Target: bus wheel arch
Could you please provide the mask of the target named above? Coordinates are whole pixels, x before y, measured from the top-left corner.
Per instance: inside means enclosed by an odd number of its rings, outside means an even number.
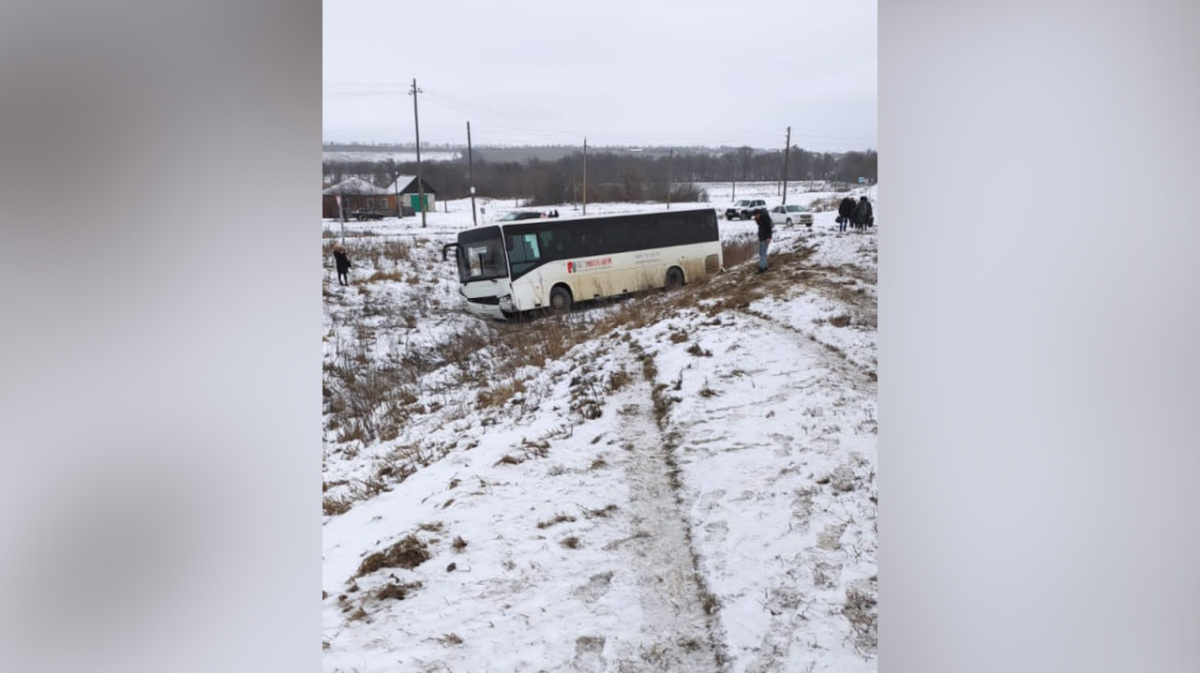
[[[564,283],[557,283],[551,290],[549,296],[549,307],[552,312],[561,313],[567,313],[572,309],[573,301],[573,294],[569,286]]]
[[[685,276],[683,270],[678,266],[672,266],[666,271],[665,282],[666,289],[675,289],[683,286],[685,282]]]

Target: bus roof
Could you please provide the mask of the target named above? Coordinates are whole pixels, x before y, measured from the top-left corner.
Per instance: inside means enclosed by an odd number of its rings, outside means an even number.
[[[678,208],[648,211],[615,212],[584,216],[565,216],[557,218],[542,218],[507,221],[497,221],[493,223],[462,230],[458,233],[474,232],[478,230],[496,227],[511,228],[524,228],[530,225],[564,224],[573,222],[601,220],[617,217],[633,217],[692,212],[715,212],[717,208],[710,206],[706,207],[700,207]]]

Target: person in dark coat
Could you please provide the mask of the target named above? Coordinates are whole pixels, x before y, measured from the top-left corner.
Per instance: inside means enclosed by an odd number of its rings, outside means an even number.
[[[854,225],[858,229],[865,229],[866,226],[873,224],[873,216],[872,207],[867,197],[863,195],[856,206],[852,217]]]
[[[844,197],[840,203],[838,210],[839,216],[837,221],[839,225],[839,232],[845,232],[847,227],[850,222],[856,207],[855,201],[849,197]]]
[[[340,244],[334,246],[334,256],[338,276],[339,284],[344,285],[348,285],[347,277],[348,271],[351,266],[351,262],[346,254],[344,246]]]
[[[759,261],[757,273],[764,273],[768,268],[767,254],[773,233],[773,223],[768,213],[766,208],[760,208],[755,215],[755,220],[758,227],[759,253]]]

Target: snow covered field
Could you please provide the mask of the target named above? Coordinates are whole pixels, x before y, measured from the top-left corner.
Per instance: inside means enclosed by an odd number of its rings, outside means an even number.
[[[322,161],[355,162],[384,162],[391,159],[398,163],[409,162],[416,162],[416,151],[336,151],[324,150]],[[423,151],[421,157],[422,161],[452,161],[460,158],[461,154],[457,152],[437,151]]]
[[[752,260],[704,283],[514,325],[481,321],[462,312],[453,263],[440,261],[440,247],[471,222],[470,201],[450,201],[421,228],[419,218],[346,224],[353,285],[337,286],[328,250],[342,224],[325,222],[325,517],[323,543],[323,642],[325,671],[876,671],[876,233],[837,233],[833,212],[817,212],[812,230],[778,227],[769,274],[754,275]],[[721,220],[722,239],[752,236],[754,223]],[[483,224],[512,209],[513,201],[481,201]],[[788,202],[801,204],[835,195],[794,185]],[[658,204],[595,204],[588,213],[656,209]],[[729,201],[728,185],[702,185],[719,211]],[[776,189],[775,183],[737,184],[738,198]]]

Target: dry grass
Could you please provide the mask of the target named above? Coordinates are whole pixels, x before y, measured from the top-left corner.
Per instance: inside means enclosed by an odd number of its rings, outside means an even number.
[[[560,541],[560,545],[566,548],[572,549],[576,549],[580,547],[581,542],[579,538],[575,536],[570,536]]]
[[[618,391],[624,388],[631,382],[631,378],[627,371],[623,368],[611,373],[608,383],[607,389],[610,394]]]
[[[413,535],[408,535],[384,551],[370,554],[361,562],[356,576],[363,576],[384,568],[393,567],[412,569],[427,561],[431,556],[425,543]]]
[[[518,395],[526,393],[526,387],[524,382],[519,380],[512,380],[505,383],[498,384],[490,388],[478,392],[476,396],[476,402],[480,408],[501,407]]]
[[[352,504],[352,500],[342,497],[325,497],[323,500],[323,513],[328,516],[334,516],[342,514],[350,510]]]
[[[874,591],[873,583],[853,584],[847,588],[845,601],[841,612],[849,622],[856,634],[855,644],[860,650],[870,653],[875,652],[877,647],[877,613],[876,609],[877,601]]]
[[[737,236],[722,240],[722,249],[723,261],[726,269],[731,269],[748,261],[757,259],[758,251],[758,242],[755,236]]]
[[[810,205],[812,212],[821,212],[836,211],[841,201],[845,197],[841,196],[833,196],[815,199]]]
[[[364,279],[360,278],[352,281],[353,285],[361,285],[365,284],[385,281],[400,282],[404,281],[404,274],[398,271],[375,271],[368,277]]]
[[[586,518],[607,518],[611,513],[615,512],[620,508],[615,504],[610,504],[602,508],[592,509],[583,508],[583,512]]]
[[[576,522],[577,518],[573,516],[559,513],[552,518],[538,523],[536,528],[543,529],[562,523]]]
[[[456,536],[451,545],[452,548],[455,552],[460,553],[469,545],[461,536]]]
[[[414,591],[424,586],[419,580],[411,583],[395,582],[390,582],[372,592],[372,596],[379,600],[404,600]]]
[[[456,634],[451,633],[445,634],[439,640],[444,646],[457,646],[463,644],[464,640]]]

